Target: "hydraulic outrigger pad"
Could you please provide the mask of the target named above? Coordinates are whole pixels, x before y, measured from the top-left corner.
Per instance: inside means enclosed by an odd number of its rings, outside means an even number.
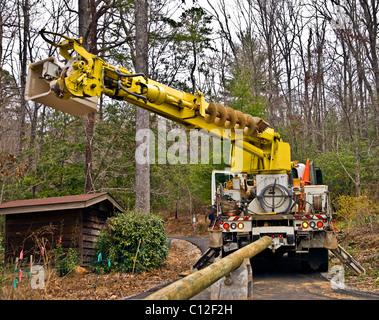
[[[365,273],[365,269],[345,250],[339,245],[338,245],[337,249],[333,250],[330,250],[338,259],[344,263],[349,267],[357,274],[363,274]]]

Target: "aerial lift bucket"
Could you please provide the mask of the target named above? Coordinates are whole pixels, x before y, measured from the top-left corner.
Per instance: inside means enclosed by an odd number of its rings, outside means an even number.
[[[51,57],[46,59],[30,64],[27,80],[25,94],[26,100],[32,100],[34,101],[75,116],[80,116],[97,111],[97,97],[89,97],[81,98],[73,97],[69,99],[62,99],[57,96],[50,86],[49,79],[51,79],[59,77],[58,72],[58,66],[63,70],[64,65],[55,58]]]

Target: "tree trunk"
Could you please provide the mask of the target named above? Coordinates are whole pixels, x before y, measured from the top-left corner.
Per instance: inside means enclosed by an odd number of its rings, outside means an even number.
[[[136,57],[135,60],[135,71],[138,73],[148,74],[148,0],[140,0],[135,2],[135,23],[136,29],[135,52]],[[150,210],[150,166],[148,160],[145,164],[141,164],[136,161],[135,182],[136,209],[148,213]],[[141,108],[137,108],[136,117],[136,131],[149,128],[149,112]],[[137,143],[136,147],[137,149],[140,143]]]
[[[3,99],[2,80],[2,68],[3,44],[3,13],[1,9],[0,11],[0,136],[4,135],[3,134],[2,132],[3,106]]]
[[[83,46],[86,50],[91,51],[96,51],[96,42],[91,36],[91,46],[89,43],[89,38],[88,36],[90,32],[89,28],[91,21],[91,12],[90,8],[94,5],[93,1],[83,0],[78,0],[79,16],[79,36],[83,37]],[[87,116],[88,121],[86,127],[86,143],[85,166],[85,193],[89,193],[93,191],[92,168],[93,170],[92,157],[92,145],[94,129],[95,119],[95,113],[89,113]],[[91,29],[96,28],[96,25],[93,21]]]
[[[28,63],[27,60],[27,56],[29,36],[30,23],[29,10],[29,0],[24,0],[22,3],[22,15],[23,21],[22,32],[20,29],[20,68],[21,66],[20,82],[21,86],[20,91],[20,105],[18,129],[19,129],[19,139],[17,149],[17,153],[20,154],[23,148],[23,139],[25,135],[25,118],[26,114],[27,102],[25,98],[25,93],[27,70]]]
[[[89,46],[87,41],[88,35],[88,30],[90,22],[90,8],[89,1],[87,0],[78,0],[78,5],[79,25],[79,36],[83,37],[83,47],[87,50],[89,50]]]
[[[358,147],[359,140],[358,142],[359,136],[358,138],[359,133],[356,131],[354,134],[354,138],[353,142],[354,144],[354,148],[355,168],[355,185],[357,198],[361,196],[361,187],[360,168],[360,162],[359,145]]]

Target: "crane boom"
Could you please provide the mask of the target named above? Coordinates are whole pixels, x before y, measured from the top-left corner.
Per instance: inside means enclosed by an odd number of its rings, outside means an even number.
[[[82,45],[82,38],[76,39],[50,32],[41,29],[40,33],[44,40],[53,46],[59,49],[60,54],[67,60],[65,64],[52,57],[30,64],[26,92],[26,99],[35,101],[76,116],[96,111],[97,107],[97,98],[104,94],[116,100],[123,100],[173,121],[182,125],[187,129],[204,129],[216,136],[223,139],[230,139],[232,143],[232,155],[234,159],[232,163],[232,171],[249,173],[287,173],[291,171],[290,150],[289,144],[282,141],[280,135],[276,132],[263,120],[222,105],[217,103],[206,101],[203,93],[199,92],[192,94],[180,91],[150,79],[145,74],[136,74],[123,67],[116,67],[106,62],[101,58],[86,51]],[[48,34],[60,37],[65,39],[59,43],[55,43],[47,38]],[[236,159],[243,158],[238,166]]]

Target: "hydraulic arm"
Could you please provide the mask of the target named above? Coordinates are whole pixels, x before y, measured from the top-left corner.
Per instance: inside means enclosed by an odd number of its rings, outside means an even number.
[[[204,129],[216,136],[232,140],[232,155],[234,159],[231,170],[248,173],[288,173],[291,169],[289,144],[282,141],[280,135],[276,132],[263,120],[214,102],[207,102],[201,92],[191,94],[180,91],[150,79],[144,74],[132,73],[126,68],[112,66],[99,57],[86,51],[82,45],[82,38],[76,39],[42,30],[40,34],[48,43],[57,48],[67,62],[63,63],[53,57],[30,64],[26,92],[26,99],[36,101],[76,116],[96,111],[97,105],[97,98],[104,94],[114,99],[125,101],[183,125],[187,129]],[[47,35],[64,38],[60,43],[55,43],[48,39]],[[236,157],[243,157],[242,166],[236,166]]]

